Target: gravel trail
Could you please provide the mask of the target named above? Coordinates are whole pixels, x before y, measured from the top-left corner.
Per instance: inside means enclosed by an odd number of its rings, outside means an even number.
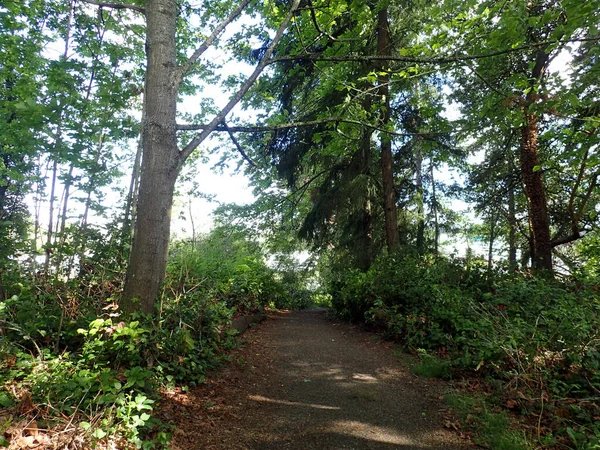
[[[441,394],[444,383],[416,378],[403,366],[388,344],[382,343],[377,336],[350,325],[327,319],[325,310],[315,310],[274,314],[262,324],[247,332],[248,343],[232,355],[233,364],[216,378],[189,393],[173,392],[165,398],[164,417],[175,421],[178,427],[174,435],[173,449],[263,449],[267,450],[356,449],[435,449],[464,450],[478,448],[443,427]]]

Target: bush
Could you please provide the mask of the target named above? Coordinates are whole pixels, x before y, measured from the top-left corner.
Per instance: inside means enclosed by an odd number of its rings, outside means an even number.
[[[411,350],[421,349],[439,359],[422,361],[423,369],[429,372],[444,365],[444,361],[454,369],[488,375],[510,382],[512,390],[533,390],[528,398],[545,398],[545,406],[523,401],[523,410],[551,411],[561,399],[571,399],[561,406],[565,416],[564,424],[576,428],[593,423],[599,412],[587,399],[595,397],[600,390],[600,302],[597,286],[573,279],[553,280],[532,277],[527,274],[484,274],[483,265],[461,266],[461,261],[440,258],[433,260],[395,256],[380,259],[366,272],[349,271],[329,280],[334,309],[340,314],[356,320],[362,319],[382,330],[387,336],[402,342]]]

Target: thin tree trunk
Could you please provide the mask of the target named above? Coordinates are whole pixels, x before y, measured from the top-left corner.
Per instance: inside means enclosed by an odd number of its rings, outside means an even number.
[[[75,238],[74,249],[74,255],[69,265],[69,268],[73,267],[74,263],[75,254],[78,255],[80,270],[84,262],[84,258],[87,245],[88,233],[88,219],[91,206],[92,196],[93,189],[95,185],[97,170],[104,147],[104,125],[102,125],[99,135],[96,147],[96,152],[94,160],[94,171],[89,174],[89,185],[87,191],[86,199],[84,203],[84,211],[81,217],[80,224],[80,230]]]
[[[54,200],[56,189],[56,183],[58,168],[58,153],[62,144],[62,109],[59,113],[54,149],[56,153],[53,164],[49,211],[48,228],[46,246],[46,257],[44,265],[44,271],[47,275],[49,270],[52,241],[54,205]],[[69,7],[69,15],[64,42],[64,50],[61,58],[64,62],[67,60],[70,43],[71,29],[74,12],[74,0],[71,0]]]
[[[55,237],[55,245],[58,250],[55,266],[56,274],[59,274],[61,263],[62,265],[64,251],[63,247],[66,240],[65,232],[68,207],[68,203],[70,196],[70,188],[72,184],[72,176],[74,168],[73,162],[71,163],[69,169],[64,188],[62,213],[60,221],[60,227],[59,231]],[[67,272],[67,278],[69,275]]]
[[[430,175],[432,187],[432,206],[434,218],[434,228],[435,232],[434,243],[434,249],[436,256],[439,252],[439,244],[440,230],[438,216],[438,208],[436,192],[435,186],[434,169],[433,159],[430,165]]]
[[[137,210],[137,201],[139,193],[139,185],[141,169],[141,165],[143,150],[143,134],[141,131],[140,134],[131,176],[129,190],[126,203],[121,241],[122,250],[122,258],[125,259],[125,250],[129,251],[134,237],[134,226]],[[142,125],[145,121],[145,111],[142,111]]]
[[[36,170],[37,180],[34,198],[34,205],[33,209],[34,213],[34,231],[31,246],[32,270],[34,277],[37,276],[37,264],[38,242],[40,238],[40,211],[42,200],[42,191],[44,190],[45,184],[43,180],[45,180],[49,167],[49,160],[46,165],[46,174],[42,179],[41,170],[42,159],[40,154],[38,156]]]
[[[491,274],[493,263],[493,251],[496,234],[495,236],[495,229],[498,215],[492,210],[490,214],[490,233],[489,237],[488,258],[488,274]]]
[[[191,198],[188,198],[188,210],[190,218],[190,221],[192,229],[192,250],[196,249],[195,248],[196,242],[196,234],[194,221],[192,209],[192,205]]]
[[[371,197],[367,186],[362,207],[362,221],[361,228],[362,252],[359,264],[362,271],[368,271],[372,264],[373,260],[373,223],[372,206]],[[362,132],[359,151],[361,152],[361,173],[370,178],[372,161],[372,149],[371,144],[372,130],[364,128]],[[366,110],[370,110],[371,103],[370,99],[364,106]]]
[[[509,242],[509,267],[512,272],[517,266],[517,250],[516,243],[517,225],[516,216],[515,193],[515,185],[514,181],[515,175],[515,170],[513,156],[509,151],[508,160],[508,167],[509,171],[508,176],[508,208]]]
[[[398,250],[399,243],[395,188],[394,183],[393,163],[392,144],[390,135],[385,132],[380,132],[381,150],[381,163],[383,194],[383,200],[387,248],[390,254]],[[378,92],[380,99],[380,127],[386,129],[390,126],[391,118],[389,83],[389,75],[379,75],[379,86]],[[388,10],[385,8],[378,12],[377,41],[377,54],[380,56],[390,56],[390,38],[388,16]]]
[[[50,256],[52,253],[52,238],[54,226],[53,224],[55,195],[58,166],[58,162],[56,156],[53,162],[51,187],[49,204],[48,223],[46,243],[45,249],[46,257],[45,255],[44,270],[45,274],[47,275],[49,271],[50,261]],[[59,147],[55,144],[55,148]],[[59,134],[60,132],[60,126],[59,128]]]
[[[415,174],[415,180],[417,195],[417,236],[416,243],[418,254],[423,255],[425,251],[425,224],[423,180],[422,169],[423,160],[421,152],[417,145],[414,156]]]

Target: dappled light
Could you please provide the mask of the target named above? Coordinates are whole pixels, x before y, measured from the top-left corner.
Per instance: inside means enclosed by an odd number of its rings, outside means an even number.
[[[259,395],[249,395],[248,398],[254,401],[261,402],[274,403],[287,406],[293,406],[313,408],[317,409],[330,410],[338,410],[341,408],[337,407],[324,405],[304,403],[300,402],[294,402],[283,400],[272,399]]]
[[[428,448],[428,446],[420,445],[414,440],[404,436],[395,429],[379,427],[372,424],[355,421],[344,421],[342,420],[332,423],[328,431],[383,443],[409,446],[412,448]]]

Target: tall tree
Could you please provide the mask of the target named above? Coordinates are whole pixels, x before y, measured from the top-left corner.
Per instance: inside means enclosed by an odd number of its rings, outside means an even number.
[[[494,119],[520,131],[519,154],[520,174],[527,203],[533,267],[543,273],[552,272],[552,248],[577,238],[574,233],[567,236],[553,236],[556,225],[549,210],[548,174],[544,167],[552,164],[545,137],[548,132],[552,134],[564,127],[564,123],[556,119],[570,109],[561,91],[577,88],[577,78],[569,74],[572,83],[570,87],[560,82],[561,75],[550,71],[550,64],[557,57],[570,51],[569,45],[580,41],[597,40],[598,17],[590,12],[600,6],[599,2],[594,1],[583,4],[556,0],[532,0],[527,2],[509,1],[501,5],[494,2],[482,2],[473,7],[466,5],[467,9],[461,13],[462,20],[456,23],[465,31],[464,38],[459,44],[475,55],[497,49],[497,54],[489,58],[478,58],[472,63],[465,64],[465,70],[470,73],[471,81],[463,84],[471,110],[476,113],[470,119],[478,121],[475,126],[481,130],[483,125],[492,127]],[[514,51],[507,51],[507,42],[512,42]]]
[[[125,312],[139,311],[149,313],[154,312],[154,303],[165,275],[174,189],[178,174],[187,158],[223,121],[256,80],[262,71],[297,9],[300,0],[294,0],[288,13],[282,18],[279,28],[255,70],[222,110],[217,114],[203,130],[180,149],[177,134],[177,103],[184,79],[194,69],[200,57],[214,42],[225,28],[240,15],[249,2],[245,0],[231,10],[230,14],[217,25],[207,39],[182,63],[180,57],[186,49],[178,48],[178,21],[181,9],[176,0],[149,0],[144,8],[131,4],[102,4],[102,7],[127,8],[144,14],[146,21],[146,63],[142,133],[141,139],[143,150],[139,192],[134,237],[120,307]]]

